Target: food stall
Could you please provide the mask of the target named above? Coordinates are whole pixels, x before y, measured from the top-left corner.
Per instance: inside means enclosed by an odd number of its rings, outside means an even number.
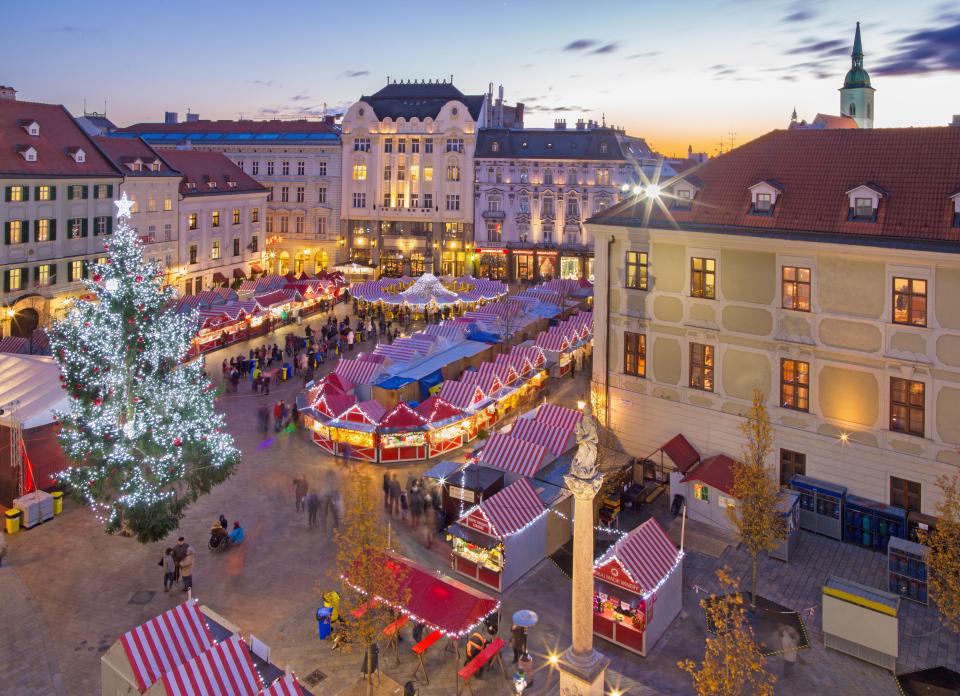
[[[405,403],[400,403],[379,421],[379,462],[393,462],[422,460],[427,458],[427,420]]]
[[[504,488],[504,472],[475,464],[463,465],[453,474],[447,477],[446,484],[442,489],[442,509],[449,520],[458,520],[473,506],[483,500],[487,500]]]
[[[594,565],[594,634],[604,639],[646,657],[682,609],[682,551],[678,550],[657,521],[651,518],[620,539]]]
[[[466,416],[463,411],[437,396],[431,396],[413,409],[427,421],[428,433],[428,457],[433,457],[458,448],[464,444],[466,433],[465,420]]]
[[[528,479],[519,479],[491,497],[481,501],[465,513],[455,524],[448,528],[448,536],[453,548],[453,568],[459,573],[497,591],[503,591],[534,567],[545,557],[547,530],[546,517],[548,510]]]
[[[734,525],[727,514],[727,508],[737,505],[732,493],[734,460],[722,453],[704,459],[690,468],[684,473],[677,471],[669,472],[671,501],[676,494],[682,496],[686,506],[688,518],[711,525],[729,532],[735,531]]]
[[[385,413],[383,408],[375,399],[356,403],[327,424],[329,431],[329,438],[336,443],[336,453],[351,458],[374,462],[377,461],[377,425]]]

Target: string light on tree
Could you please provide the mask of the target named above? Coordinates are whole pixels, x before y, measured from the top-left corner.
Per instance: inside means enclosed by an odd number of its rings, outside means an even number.
[[[161,539],[176,528],[187,506],[231,474],[240,456],[230,435],[224,432],[224,418],[214,409],[213,388],[198,362],[184,363],[197,327],[197,314],[177,314],[170,309],[176,290],[163,286],[163,269],[157,264],[143,262],[143,246],[130,222],[132,202],[124,196],[117,202],[118,228],[106,246],[107,258],[92,268],[92,279],[83,282],[96,299],[75,301],[64,319],[55,323],[51,332],[51,350],[60,367],[63,386],[71,400],[69,411],[57,414],[62,448],[73,464],[59,478],[95,511],[109,532],[129,529],[143,542]]]

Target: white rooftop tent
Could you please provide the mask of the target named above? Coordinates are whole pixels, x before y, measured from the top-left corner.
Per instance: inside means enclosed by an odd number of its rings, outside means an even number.
[[[16,410],[16,416],[25,430],[54,422],[53,413],[57,410],[65,411],[69,409],[69,397],[61,386],[59,367],[51,357],[30,355],[0,354],[0,409],[15,401],[19,401]],[[9,409],[6,414],[0,417],[0,425],[10,425]]]

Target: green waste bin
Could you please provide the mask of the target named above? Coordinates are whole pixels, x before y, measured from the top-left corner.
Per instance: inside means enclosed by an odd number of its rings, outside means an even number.
[[[63,499],[63,491],[55,491],[51,493],[53,500],[53,507],[54,515],[58,515],[62,513]]]
[[[19,509],[13,508],[5,511],[5,530],[7,534],[12,534],[17,533],[20,529],[20,521],[22,513]]]

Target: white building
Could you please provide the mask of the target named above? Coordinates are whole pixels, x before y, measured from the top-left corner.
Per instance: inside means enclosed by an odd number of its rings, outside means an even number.
[[[3,196],[0,208],[0,222],[3,226],[3,242],[0,246],[0,334],[30,337],[34,329],[64,315],[66,301],[84,291],[81,282],[93,261],[104,255],[104,237],[113,232],[115,209],[113,202],[122,178],[120,172],[100,151],[61,105],[16,101],[13,88],[4,88],[0,100],[0,190]]]
[[[384,276],[419,275],[426,271],[456,275],[470,271],[473,237],[473,157],[478,127],[522,120],[522,107],[504,107],[501,97],[495,104],[491,90],[485,95],[465,95],[449,81],[389,82],[386,86],[369,96],[364,96],[347,110],[342,122],[344,184],[341,201],[345,251],[348,259],[375,267]]]
[[[253,121],[249,120],[190,120],[180,123],[142,123],[121,129],[114,136],[139,135],[163,154],[173,148],[224,153],[245,172],[268,189],[269,197],[263,215],[266,236],[260,240],[260,266],[264,271],[284,274],[290,271],[313,273],[335,265],[340,234],[341,164],[339,132],[331,116],[322,121],[290,120]]]
[[[537,281],[554,277],[593,277],[593,240],[583,221],[619,201],[624,188],[632,190],[644,181],[638,172],[642,170],[648,178],[656,177],[657,168],[664,179],[676,173],[640,139],[628,136],[620,129],[603,126],[595,122],[579,120],[574,129],[568,129],[564,120],[557,120],[553,129],[484,128],[479,133],[475,155],[475,208],[474,216],[476,253],[473,274],[520,281]]]
[[[192,294],[243,279],[256,270],[263,243],[264,214],[267,204],[268,190],[246,174],[223,154],[182,150],[163,152],[163,158],[174,169],[181,173],[179,217],[179,250],[178,285],[185,294]]]
[[[98,147],[124,175],[118,198],[125,193],[134,203],[131,213],[131,225],[137,229],[144,244],[144,255],[147,260],[161,263],[167,271],[166,282],[172,285],[178,282],[177,269],[179,263],[178,242],[181,174],[172,168],[160,155],[140,138],[114,138],[97,136],[92,139]]]

